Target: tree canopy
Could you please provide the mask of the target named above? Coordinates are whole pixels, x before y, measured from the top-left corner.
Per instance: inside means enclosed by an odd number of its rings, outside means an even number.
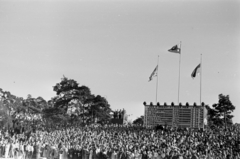
[[[0,89],[0,107],[1,105],[0,114],[0,123],[8,123],[8,125],[16,120],[27,120],[27,118],[31,120],[35,120],[33,117],[38,117],[36,120],[39,120],[39,117],[47,124],[48,122],[77,121],[84,121],[85,123],[100,122],[105,122],[110,119],[110,112],[112,111],[108,102],[105,98],[100,95],[95,95],[91,93],[89,87],[83,85],[81,86],[74,80],[63,77],[60,82],[55,84],[53,87],[53,91],[56,92],[56,96],[52,97],[51,100],[47,101],[41,97],[34,98],[29,94],[26,99],[12,95],[10,92]]]
[[[57,96],[51,99],[53,100],[49,103],[53,103],[53,108],[51,108],[59,111],[53,111],[56,112],[61,113],[65,115],[68,114],[71,116],[77,117],[81,118],[83,122],[88,123],[94,122],[97,121],[102,122],[108,120],[110,117],[110,113],[111,111],[110,106],[105,98],[99,95],[95,95],[91,93],[90,89],[86,86],[79,86],[79,85],[75,80],[66,78],[67,77],[63,77],[60,82],[53,86],[53,90],[55,91]]]
[[[221,94],[220,93],[218,103],[213,104],[212,108],[211,109],[208,105],[207,107],[208,111],[209,119],[208,119],[210,127],[211,126],[216,126],[223,127],[221,126],[231,125],[233,124],[232,119],[234,116],[233,117],[232,113],[235,109],[235,107],[230,100],[230,99],[229,95],[225,95]]]
[[[133,124],[139,125],[143,125],[144,123],[144,116],[141,116],[139,117],[133,121]]]

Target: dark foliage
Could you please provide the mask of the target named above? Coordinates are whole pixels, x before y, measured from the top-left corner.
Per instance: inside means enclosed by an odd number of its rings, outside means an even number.
[[[143,125],[144,123],[144,116],[142,116],[133,121],[133,124],[139,125]]]
[[[230,100],[229,95],[226,95],[220,94],[218,103],[214,104],[213,103],[213,108],[211,108],[208,106],[206,106],[206,107],[208,111],[208,121],[210,126],[213,127],[218,126],[216,127],[221,127],[234,124],[233,123],[232,121],[233,115],[231,114],[235,109],[235,107]]]

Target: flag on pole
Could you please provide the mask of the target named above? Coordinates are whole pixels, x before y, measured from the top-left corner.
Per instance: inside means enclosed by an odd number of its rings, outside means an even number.
[[[199,64],[193,71],[191,75],[192,78],[196,77],[197,74],[201,72],[200,71],[201,64]]]
[[[153,77],[157,76],[158,65],[157,65],[153,72],[151,74],[149,78],[149,81],[151,81]]]
[[[176,45],[174,46],[170,49],[168,50],[169,52],[178,53],[180,54],[181,53],[181,49],[177,46],[179,45]]]

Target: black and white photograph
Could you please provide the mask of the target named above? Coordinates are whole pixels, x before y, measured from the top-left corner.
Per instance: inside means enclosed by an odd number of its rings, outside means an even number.
[[[0,159],[240,159],[240,0],[234,0],[0,0],[0,155]]]

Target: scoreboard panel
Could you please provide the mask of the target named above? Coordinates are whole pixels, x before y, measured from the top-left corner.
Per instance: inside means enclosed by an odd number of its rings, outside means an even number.
[[[206,108],[203,106],[160,106],[152,105],[154,106],[146,105],[145,106],[144,121],[144,125],[148,127],[150,126],[150,127],[158,125],[166,125],[174,127],[181,127],[200,128],[204,128],[204,118],[206,118],[205,113],[206,115]]]

